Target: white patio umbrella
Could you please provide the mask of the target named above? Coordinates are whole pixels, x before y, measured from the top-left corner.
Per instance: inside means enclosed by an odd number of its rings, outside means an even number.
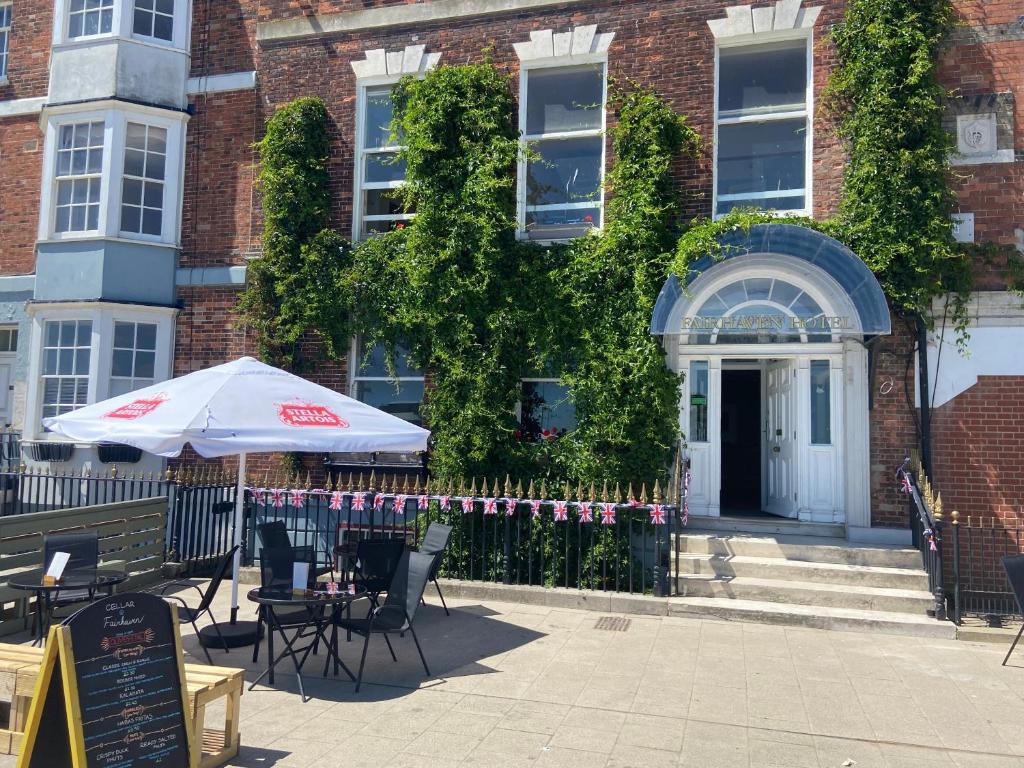
[[[249,357],[242,358],[122,395],[43,421],[49,430],[79,442],[108,442],[126,444],[160,456],[177,457],[188,443],[204,458],[239,455],[234,532],[234,544],[241,544],[246,459],[247,453],[296,451],[315,452],[413,452],[427,450],[428,431],[356,400]],[[237,613],[240,552],[235,553],[232,581],[232,621]]]

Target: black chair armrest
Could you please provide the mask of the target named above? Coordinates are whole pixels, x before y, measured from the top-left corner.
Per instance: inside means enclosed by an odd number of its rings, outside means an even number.
[[[165,585],[160,591],[160,596],[164,597],[167,590],[173,587],[184,587],[194,589],[198,592],[201,601],[204,596],[204,593],[198,586],[187,581],[178,581]]]

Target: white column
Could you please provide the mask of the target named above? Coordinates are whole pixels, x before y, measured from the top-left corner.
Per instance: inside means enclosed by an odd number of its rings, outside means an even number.
[[[842,422],[844,429],[843,473],[845,505],[845,516],[849,534],[853,533],[852,528],[869,528],[871,524],[870,511],[870,446],[868,396],[868,352],[861,343],[853,340],[844,340],[844,369],[843,415]]]

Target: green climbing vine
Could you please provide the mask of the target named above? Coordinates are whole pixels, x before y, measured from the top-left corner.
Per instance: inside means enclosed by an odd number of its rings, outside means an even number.
[[[297,363],[296,354],[300,338],[312,328],[317,332],[329,356],[335,356],[346,348],[349,335],[347,313],[338,311],[335,291],[348,259],[348,245],[338,233],[328,227],[330,209],[328,116],[324,102],[315,98],[300,98],[277,111],[268,123],[265,136],[256,145],[260,160],[259,185],[261,190],[264,221],[262,256],[250,263],[247,273],[247,285],[237,310],[245,325],[256,331],[261,357],[289,367]]]

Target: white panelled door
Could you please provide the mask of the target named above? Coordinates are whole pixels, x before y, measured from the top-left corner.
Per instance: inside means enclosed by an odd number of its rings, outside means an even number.
[[[766,369],[766,420],[767,460],[765,493],[766,499],[765,512],[785,517],[796,517],[797,513],[794,482],[796,430],[794,407],[793,374],[792,360],[770,361]]]
[[[0,426],[11,424],[12,416],[11,389],[12,376],[15,363],[15,354],[0,354]]]

